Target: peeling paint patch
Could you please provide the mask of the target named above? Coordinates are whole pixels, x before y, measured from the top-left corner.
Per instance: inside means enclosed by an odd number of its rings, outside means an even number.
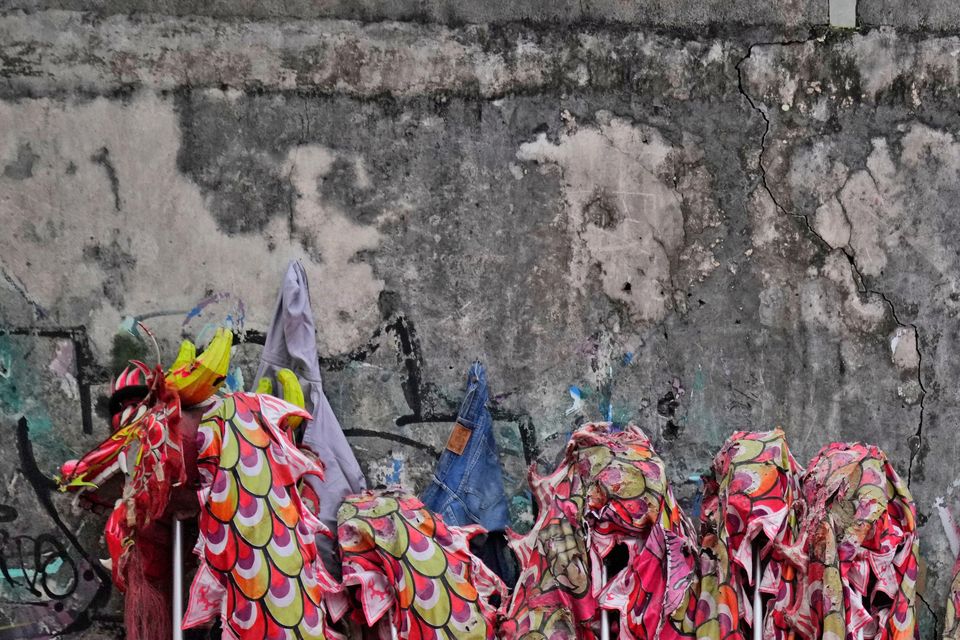
[[[665,317],[671,305],[671,264],[682,247],[684,234],[681,198],[661,177],[671,153],[675,150],[657,129],[601,113],[597,114],[597,125],[572,128],[561,133],[558,143],[551,143],[543,133],[534,141],[521,145],[516,157],[522,161],[541,163],[546,171],[551,166],[560,167],[573,255],[570,267],[570,278],[575,288],[583,293],[592,268],[598,265],[603,292],[612,299],[624,303],[637,320],[657,322]]]
[[[95,351],[109,354],[115,328],[132,308],[145,315],[163,309],[183,309],[206,292],[225,292],[243,298],[251,315],[246,321],[254,326],[266,326],[274,310],[276,279],[291,258],[304,258],[316,306],[320,350],[324,353],[346,352],[371,334],[380,319],[376,301],[383,285],[364,261],[356,261],[356,252],[376,250],[380,236],[375,227],[353,224],[341,212],[324,204],[314,180],[323,173],[322,153],[311,147],[293,149],[286,158],[272,159],[278,172],[285,168],[299,195],[294,210],[296,235],[290,236],[287,216],[272,217],[261,233],[229,235],[221,230],[209,206],[210,200],[192,180],[180,173],[177,162],[182,135],[173,99],[139,92],[122,102],[99,98],[83,102],[31,99],[0,103],[0,130],[17,131],[45,161],[33,164],[31,176],[19,180],[0,174],[0,219],[13,221],[0,239],[4,279],[22,293],[39,313],[68,299],[71,318],[89,325]],[[34,263],[36,255],[57,255],[59,269],[38,269]],[[95,162],[77,162],[81,158],[108,158],[117,182],[105,178],[105,167]],[[118,196],[124,215],[115,215]],[[123,295],[109,299],[105,291]]]
[[[917,342],[916,330],[912,327],[901,326],[896,329],[890,339],[891,357],[893,363],[900,371],[914,372],[919,368],[920,360]]]

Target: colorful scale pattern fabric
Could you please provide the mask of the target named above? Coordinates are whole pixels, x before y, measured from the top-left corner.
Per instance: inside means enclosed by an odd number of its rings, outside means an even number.
[[[338,512],[338,533],[343,564],[343,583],[345,587],[359,587],[358,596],[366,624],[377,629],[381,638],[390,638],[390,627],[396,627],[400,640],[486,640],[494,637],[497,610],[488,602],[495,593],[505,597],[505,588],[501,580],[469,551],[469,539],[484,531],[479,526],[463,527],[449,526],[427,509],[419,499],[395,488],[381,491],[367,491],[347,498]]]
[[[641,430],[632,426],[621,432],[612,432],[609,423],[587,424],[572,435],[562,464],[550,475],[541,479],[531,469],[531,482],[539,507],[540,518],[528,535],[514,538],[512,545],[521,564],[520,582],[509,604],[500,638],[597,638],[599,607],[620,611],[620,639],[692,637],[694,607],[696,603],[695,550],[692,526],[680,510],[667,484],[664,465]],[[619,543],[628,550],[628,566],[602,585],[602,563]]]
[[[909,490],[883,453],[872,445],[835,443],[823,448],[811,463],[803,479],[803,492],[807,511],[804,519],[805,549],[809,562],[803,581],[796,619],[803,637],[831,640],[859,639],[908,640],[919,637],[915,614],[915,598],[918,569],[918,545],[915,508]]]
[[[766,597],[763,638],[773,640],[785,640],[792,637],[787,615],[795,596],[797,568],[805,563],[796,546],[798,522],[795,506],[800,494],[799,475],[801,469],[790,453],[782,429],[766,432],[737,432],[727,440],[714,460],[711,475],[706,481],[701,518],[700,596],[696,614],[696,637],[700,640],[740,640],[752,636],[745,628],[752,620],[753,554],[759,552],[764,566],[759,583],[760,590]],[[757,539],[763,539],[763,548],[755,549]]]
[[[552,475],[540,479],[531,469],[530,484],[537,502],[539,516],[533,528],[524,536],[511,535],[510,545],[516,555],[520,571],[518,579],[499,629],[499,637],[505,640],[573,639],[595,640],[596,636],[590,624],[597,609],[597,600],[590,587],[589,557],[582,522],[578,520],[569,521],[560,503],[570,497],[569,467],[562,464]]]
[[[316,639],[331,637],[325,632],[326,616],[324,595],[339,588],[318,559],[315,537],[328,532],[302,502],[296,487],[299,479],[307,473],[323,477],[320,463],[295,447],[284,428],[290,417],[310,417],[302,410],[272,396],[236,393],[212,400],[206,408],[198,430],[198,464],[201,476],[199,538],[195,551],[202,563],[191,587],[190,600],[183,627],[205,624],[219,615],[223,621],[224,637],[249,640],[269,638]]]

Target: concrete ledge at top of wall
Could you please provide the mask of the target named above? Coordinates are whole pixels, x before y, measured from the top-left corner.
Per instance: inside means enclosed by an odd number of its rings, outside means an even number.
[[[706,25],[734,25],[782,28],[804,28],[828,23],[828,8],[825,0],[629,0],[466,0],[0,0],[0,10],[18,9],[28,11],[60,10],[83,11],[102,15],[135,14],[154,14],[254,19],[343,19],[367,22],[388,21],[410,21],[453,25],[509,22],[548,23],[578,22],[624,24],[671,28],[701,28]]]
[[[0,12],[57,10],[80,11],[102,15],[158,14],[172,16],[202,16],[216,18],[244,18],[252,20],[287,19],[341,19],[365,22],[402,21],[452,25],[513,22],[542,23],[606,23],[652,27],[701,29],[705,26],[751,26],[793,30],[826,25],[843,28],[888,26],[909,31],[960,32],[960,2],[952,0],[865,0],[858,5],[857,0],[654,0],[404,0],[0,0]]]

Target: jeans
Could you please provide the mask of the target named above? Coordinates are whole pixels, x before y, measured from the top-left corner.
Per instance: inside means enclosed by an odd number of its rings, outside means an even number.
[[[476,549],[475,553],[509,585],[516,573],[512,556],[506,547],[503,533],[509,522],[509,505],[504,487],[497,446],[493,432],[493,420],[486,406],[489,396],[485,369],[478,360],[468,370],[466,393],[458,413],[454,433],[460,432],[460,447],[465,434],[469,435],[461,454],[456,453],[457,445],[443,449],[431,483],[422,495],[422,502],[431,510],[441,515],[447,524],[458,526],[478,524],[490,532],[483,544],[484,549]],[[456,442],[452,435],[450,443]]]

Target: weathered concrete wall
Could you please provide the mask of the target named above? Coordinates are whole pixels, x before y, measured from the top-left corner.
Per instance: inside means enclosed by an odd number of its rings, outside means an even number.
[[[523,471],[531,461],[551,465],[576,423],[608,415],[644,426],[667,461],[676,490],[688,504],[715,450],[733,429],[783,426],[801,463],[832,440],[863,440],[882,445],[916,493],[927,571],[921,608],[924,638],[935,638],[952,561],[934,504],[957,500],[957,407],[960,288],[958,201],[960,46],[947,2],[894,10],[862,6],[861,23],[898,26],[837,33],[825,28],[827,3],[389,3],[238,3],[44,2],[17,0],[0,17],[0,414],[6,446],[0,447],[0,542],[9,575],[0,579],[6,617],[72,625],[69,637],[119,637],[116,597],[95,565],[102,522],[51,491],[50,478],[63,460],[87,449],[105,435],[103,384],[141,345],[121,328],[125,318],[146,316],[170,361],[181,334],[201,338],[227,318],[253,338],[235,354],[248,383],[285,263],[301,256],[310,275],[327,392],[373,484],[399,480],[419,490],[445,440],[470,360],[480,356],[489,366],[500,442],[519,528],[530,518]],[[572,412],[571,385],[584,391],[584,406]]]

